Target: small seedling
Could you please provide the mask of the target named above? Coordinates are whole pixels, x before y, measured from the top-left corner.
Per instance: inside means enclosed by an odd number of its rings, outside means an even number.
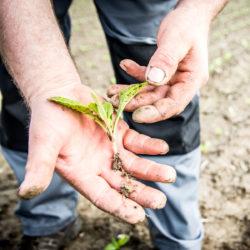
[[[124,246],[128,242],[130,237],[128,236],[130,235],[124,234],[119,234],[116,239],[113,237],[110,243],[109,243],[105,246],[104,250],[120,250],[122,246]]]
[[[107,134],[112,143],[114,155],[112,169],[117,171],[121,171],[123,176],[129,177],[128,173],[123,169],[123,165],[118,153],[117,136],[117,126],[119,121],[126,106],[132,99],[135,96],[139,93],[139,91],[147,85],[147,81],[143,83],[133,84],[126,88],[122,90],[119,94],[119,107],[115,110],[111,103],[103,100],[94,93],[92,95],[94,102],[84,105],[77,101],[62,97],[53,97],[49,99],[51,101],[88,116],[100,126]],[[124,192],[124,196],[129,197],[128,189],[131,193],[131,189],[126,186],[126,190],[121,187],[121,193]]]

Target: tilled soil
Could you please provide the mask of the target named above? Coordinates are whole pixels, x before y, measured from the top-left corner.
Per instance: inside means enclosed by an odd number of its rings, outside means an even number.
[[[210,61],[210,79],[208,85],[202,89],[201,108],[202,140],[201,147],[203,154],[200,188],[200,204],[205,230],[204,250],[245,250],[250,249],[250,162],[249,158],[250,150],[250,10],[250,0],[231,1],[212,26],[209,49]],[[108,84],[114,80],[108,53],[95,11],[91,1],[75,0],[71,10],[73,21],[73,37],[71,43],[71,51],[84,83],[102,93]],[[112,236],[122,233],[127,233],[131,236],[131,240],[124,250],[143,250],[152,249],[148,230],[145,223],[133,226],[124,223],[100,211],[84,199],[80,198],[78,210],[84,222],[81,234],[67,249],[72,250],[101,250],[108,243]],[[20,237],[20,225],[14,214],[14,210],[17,200],[16,193],[17,185],[13,174],[5,162],[1,159],[0,176],[0,240],[3,240],[1,244],[0,249],[13,249]]]

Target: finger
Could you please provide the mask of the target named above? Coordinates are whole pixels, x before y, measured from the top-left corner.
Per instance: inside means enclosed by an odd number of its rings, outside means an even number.
[[[123,168],[134,177],[144,180],[160,182],[169,183],[174,182],[176,178],[176,173],[174,169],[172,167],[165,165],[160,164],[144,158],[141,158],[132,153],[127,150],[121,150],[119,153],[123,164]]]
[[[107,95],[108,97],[112,97],[112,96],[120,93],[120,91],[128,87],[130,85],[120,84],[113,84],[109,86],[107,90]]]
[[[140,94],[149,93],[147,92],[152,91],[156,88],[153,86],[147,85],[149,86],[145,86],[142,90],[140,90],[139,94],[136,95],[131,101],[132,103],[136,102],[138,101],[133,101],[136,97],[137,99],[137,95],[139,96],[138,98],[141,99],[141,97],[144,99],[144,96],[140,96],[142,95]],[[114,107],[118,107],[119,105],[119,93],[114,95],[110,98],[110,101]],[[126,111],[130,111],[131,113],[132,109],[129,109],[125,108]],[[160,89],[158,92],[157,90],[157,94],[160,95]],[[152,94],[152,95],[156,100],[155,94]],[[146,100],[148,101],[148,97]],[[126,106],[127,107],[129,104],[126,105]],[[135,104],[131,104],[133,105]],[[152,100],[152,97],[151,98]]]
[[[112,96],[110,99],[111,104],[115,107],[118,108],[119,104],[119,94],[115,94],[117,95]]]
[[[125,59],[120,62],[120,66],[126,73],[139,81],[145,81],[145,77],[146,67],[138,64],[132,60],[128,59]]]
[[[152,105],[143,106],[134,111],[132,117],[135,122],[142,123],[152,123],[160,121],[165,120],[173,116],[181,113],[190,102],[198,90],[198,86],[200,85],[196,83],[201,81],[199,75],[188,73],[190,72],[183,72],[181,77],[179,76],[181,79],[185,79],[184,82],[174,83],[176,84],[171,85],[166,98],[161,99],[157,101]]]
[[[139,154],[156,155],[161,154],[163,155],[167,153],[169,149],[168,145],[164,140],[153,138],[150,137],[139,133],[131,129],[129,129],[129,127],[126,122],[125,123],[122,119],[118,124],[117,129],[117,139],[118,147],[122,150],[124,147],[130,151],[135,152],[133,153]]]
[[[111,188],[109,185],[102,177],[94,175],[89,175],[83,172],[76,175],[71,173],[73,172],[68,168],[64,168],[57,165],[57,170],[59,174],[63,176],[72,186],[84,196],[88,199],[96,206],[102,210],[120,218],[121,219],[129,223],[134,224],[144,220],[145,218],[145,213],[142,207],[135,202],[130,199],[125,198],[117,191]]]
[[[142,106],[148,105],[152,104],[158,100],[159,100],[165,97],[168,91],[169,87],[168,85],[163,85],[165,86],[160,86],[156,87],[151,91],[140,93],[137,95],[126,105],[125,110],[125,111],[132,112],[136,109]],[[117,102],[117,99],[116,101],[114,97],[114,102]]]
[[[122,90],[128,87],[130,85],[120,84],[113,84],[108,87],[107,93],[108,97],[111,97],[120,93],[121,91]],[[151,91],[156,87],[148,85],[144,87],[140,90],[141,91],[138,93],[142,93],[146,92]]]
[[[51,181],[53,174],[57,158],[59,153],[60,147],[60,142],[58,142],[55,136],[48,131],[44,130],[47,126],[41,122],[38,127],[31,121],[30,129],[28,160],[27,160],[25,177],[19,189],[18,193],[20,197],[25,199],[29,199],[40,194],[47,188]]]
[[[168,144],[164,141],[159,139],[150,138],[150,137],[139,133],[129,128],[124,136],[123,143],[125,148],[137,154],[155,155],[159,155],[159,154],[163,155],[167,153],[169,150]]]
[[[180,63],[182,71],[178,72],[172,77],[171,81],[171,85],[167,94],[166,98],[161,99],[157,101],[152,105],[149,105],[139,108],[133,112],[133,120],[139,123],[152,123],[168,119],[169,118],[182,112],[190,102],[194,96],[197,92],[199,88],[207,82],[209,77],[208,70],[207,50],[203,48],[197,48],[194,50],[190,51],[189,56]]]
[[[158,48],[154,54],[151,58],[146,71],[146,80],[151,84],[157,86],[167,84],[177,70],[179,62],[185,57],[189,50],[189,45],[183,43],[183,39],[177,31],[170,31],[167,36],[163,36],[158,42]],[[176,49],[176,44],[178,44],[178,49]]]
[[[116,172],[111,170],[109,171],[104,171],[102,175],[107,181],[111,186],[113,188],[123,194],[125,188],[125,191],[128,197],[129,198],[133,200],[137,203],[141,205],[142,207],[156,209],[160,209],[164,207],[166,203],[166,198],[165,194],[158,190],[145,185],[135,180],[122,177],[120,172]]]

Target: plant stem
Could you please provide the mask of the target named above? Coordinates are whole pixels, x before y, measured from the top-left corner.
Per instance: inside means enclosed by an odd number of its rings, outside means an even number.
[[[116,130],[115,132],[114,130],[112,137],[111,136],[112,145],[114,153],[114,155],[118,153],[117,140]]]
[[[113,129],[113,135],[114,139],[116,136],[117,126],[120,119],[121,118],[117,116],[117,113],[116,115]]]

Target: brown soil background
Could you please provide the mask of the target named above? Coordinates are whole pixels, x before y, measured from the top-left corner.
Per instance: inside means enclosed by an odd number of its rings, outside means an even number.
[[[250,162],[249,158],[250,150],[250,10],[250,0],[240,0],[238,1],[231,1],[221,14],[212,25],[209,48],[210,62],[210,79],[208,85],[203,88],[201,102],[202,146],[203,156],[200,189],[200,204],[206,233],[203,250],[250,250]],[[101,94],[114,79],[109,56],[102,31],[92,2],[88,0],[75,0],[71,9],[73,28],[73,35],[71,43],[71,50],[84,84],[89,85]],[[112,236],[122,233],[127,233],[131,235],[131,241],[123,250],[143,250],[152,249],[146,224],[132,226],[122,222],[98,210],[81,197],[78,209],[81,216],[85,222],[80,235],[67,249],[72,250],[101,250],[108,243]],[[12,172],[1,158],[0,173],[0,240],[4,239],[6,243],[4,249],[13,249],[20,236],[20,225],[14,214],[14,210],[17,200],[16,193],[17,185]]]

